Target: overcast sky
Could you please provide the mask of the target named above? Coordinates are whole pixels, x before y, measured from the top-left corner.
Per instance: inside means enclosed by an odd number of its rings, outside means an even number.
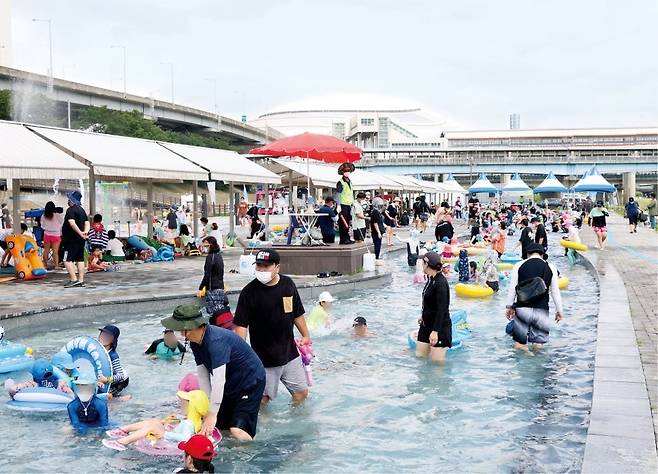
[[[236,118],[243,114],[251,118],[291,102],[324,95],[366,93],[409,100],[469,128],[508,128],[508,113],[520,112],[523,128],[657,125],[658,121],[658,6],[657,0],[423,0],[103,0],[12,0],[12,48],[14,67],[45,73],[48,67],[47,25],[30,21],[34,17],[52,19],[55,76],[122,90],[122,51],[110,48],[112,44],[127,45],[127,82],[129,92],[171,100],[169,67],[161,62],[174,62],[175,102],[213,111],[214,100],[212,78],[217,80],[219,112]]]

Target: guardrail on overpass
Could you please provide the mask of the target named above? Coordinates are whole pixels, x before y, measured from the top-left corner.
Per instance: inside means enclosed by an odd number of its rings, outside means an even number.
[[[658,146],[640,145],[631,147],[599,147],[571,149],[502,149],[498,150],[484,149],[403,150],[395,151],[365,150],[359,166],[373,170],[392,173],[415,174],[487,172],[510,173],[516,172],[545,174],[551,171],[560,175],[578,175],[583,173],[594,164],[604,173],[641,172],[658,172]]]
[[[264,130],[227,117],[219,116],[214,113],[181,105],[145,97],[61,79],[53,79],[53,89],[49,92],[48,87],[50,78],[44,75],[0,66],[0,89],[7,89],[21,93],[42,93],[48,95],[57,101],[85,106],[105,106],[110,109],[127,111],[138,110],[146,117],[157,121],[170,128],[185,128],[218,133],[230,139],[236,139],[255,144],[263,144],[282,137],[282,133],[273,129]],[[26,120],[25,117],[15,117],[19,120]]]

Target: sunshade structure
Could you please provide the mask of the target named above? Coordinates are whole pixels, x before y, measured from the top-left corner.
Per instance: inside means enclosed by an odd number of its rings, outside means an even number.
[[[436,188],[430,185],[430,182],[428,181],[419,180],[413,177],[404,175],[392,175],[386,174],[385,176],[390,179],[398,183],[403,186],[403,191],[410,192],[417,192],[432,193],[436,192]]]
[[[271,171],[255,163],[234,151],[163,142],[158,142],[161,146],[186,159],[207,171],[210,175],[206,179],[226,182],[258,184],[280,184],[281,180],[279,176]]]
[[[518,173],[515,173],[512,178],[501,190],[501,192],[506,193],[530,193],[531,189],[521,178]]]
[[[45,179],[85,179],[89,177],[89,168],[61,150],[46,141],[31,131],[22,124],[0,121],[0,179],[5,179],[12,183],[13,217],[16,229],[20,229],[19,223],[20,195],[20,180]]]
[[[605,179],[598,171],[595,165],[584,175],[582,179],[577,182],[573,189],[576,192],[615,192],[616,188]]]
[[[358,169],[349,175],[353,185],[353,190],[391,190],[400,191],[404,190],[404,185],[396,181],[389,176],[373,172]]]
[[[0,179],[84,179],[89,177],[89,168],[72,157],[44,140],[21,124],[6,122],[0,122]]]
[[[533,191],[535,193],[550,193],[554,192],[561,193],[567,192],[568,190],[555,176],[553,172],[549,172],[546,178],[543,180],[541,184],[536,187]]]
[[[264,146],[249,151],[250,154],[264,155],[278,157],[284,157],[282,156],[305,158],[307,165],[307,173],[308,177],[307,184],[309,190],[310,188],[310,159],[330,163],[334,163],[353,162],[361,159],[362,153],[361,149],[335,137],[327,135],[315,134],[306,132],[298,135],[282,138]]]
[[[486,174],[482,173],[473,185],[469,188],[469,192],[474,193],[498,193],[498,189],[490,182],[486,176]]]
[[[455,193],[460,193],[464,194],[466,191],[455,179],[452,174],[449,174],[442,184],[446,192]]]
[[[116,179],[148,179],[176,181],[185,180],[209,180],[207,171],[182,157],[161,146],[155,141],[103,134],[44,127],[30,126],[32,130],[61,147],[92,168],[95,176]]]

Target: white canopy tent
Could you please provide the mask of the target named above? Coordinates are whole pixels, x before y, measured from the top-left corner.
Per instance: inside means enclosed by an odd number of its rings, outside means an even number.
[[[502,187],[501,193],[531,193],[531,189],[522,179],[518,173],[515,173],[512,178],[507,184]]]
[[[447,191],[453,193],[464,194],[468,192],[455,180],[452,174],[449,174],[442,184]]]
[[[155,141],[112,135],[37,126],[29,126],[31,130],[53,143],[90,168],[89,179],[89,209],[92,214],[96,209],[95,181],[100,177],[110,180],[143,180],[147,182],[147,221],[148,235],[152,236],[152,218],[153,214],[152,189],[152,180],[177,182],[183,180],[191,180],[193,185],[193,202],[198,202],[197,180],[208,181],[208,171],[162,146]],[[193,229],[194,235],[198,235],[198,225],[196,204],[192,209]]]
[[[385,175],[360,169],[358,169],[349,175],[352,181],[354,190],[383,190],[400,191],[404,190],[404,185]]]
[[[20,218],[19,214],[20,206],[20,180],[43,179],[86,179],[89,175],[89,168],[61,150],[45,141],[27,128],[23,124],[0,121],[0,179],[6,179],[12,185],[12,208],[14,224],[14,229],[19,229]]]
[[[403,190],[409,192],[428,192],[433,190],[429,187],[425,187],[420,183],[419,183],[413,178],[409,176],[399,175],[391,175],[387,174],[386,177],[398,183],[403,186]]]

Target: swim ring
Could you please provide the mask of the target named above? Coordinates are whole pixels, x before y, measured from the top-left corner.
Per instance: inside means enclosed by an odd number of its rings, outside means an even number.
[[[466,250],[468,255],[468,256],[483,255],[487,254],[489,251],[489,249],[485,247],[477,247],[471,246],[473,247],[468,247],[454,248],[452,252],[454,257],[455,256],[459,256],[460,249],[461,250]]]
[[[466,310],[461,310],[452,311],[450,315],[452,323],[452,342],[453,346],[448,350],[455,350],[460,349],[463,345],[463,340],[470,338],[472,334],[468,325]],[[414,350],[416,349],[417,330],[407,334],[407,339],[409,347]]]
[[[475,284],[470,284],[458,283],[455,287],[455,291],[457,295],[464,297],[471,298],[483,298],[488,297],[494,294],[493,289],[487,286],[483,286]]]
[[[163,439],[159,439],[153,442],[148,439],[144,438],[135,442],[133,445],[137,451],[150,456],[162,456],[179,457],[184,452],[177,448],[179,443]],[[220,431],[216,428],[214,428],[212,434],[212,441],[215,446],[221,442],[222,438]]]
[[[98,340],[88,336],[77,336],[67,343],[61,350],[67,352],[72,356],[75,366],[79,373],[86,373],[93,372],[97,377],[101,375],[109,378],[112,374],[112,370],[110,357],[106,349],[102,346]],[[106,384],[98,390],[102,392],[108,392],[110,384]]]
[[[513,268],[514,264],[507,262],[499,262],[501,263],[496,263],[495,266],[498,270],[510,270]]]
[[[588,250],[588,246],[584,244],[571,241],[565,239],[561,239],[560,244],[562,247],[576,250],[581,251],[586,251]]]
[[[33,363],[33,359],[31,355],[31,350],[24,345],[4,340],[0,342],[0,373],[6,373],[24,370],[30,370]]]
[[[559,289],[565,289],[567,288],[569,284],[569,280],[568,277],[564,276],[562,276],[558,279],[558,283]]]
[[[67,405],[73,400],[73,397],[59,390],[53,388],[39,387],[22,389],[14,395],[13,400],[9,400],[6,405],[9,409],[17,411],[38,412],[48,412],[63,411],[67,409]]]
[[[500,257],[500,261],[504,263],[509,263],[514,264],[522,260],[522,259],[520,255],[515,253],[505,253]]]

